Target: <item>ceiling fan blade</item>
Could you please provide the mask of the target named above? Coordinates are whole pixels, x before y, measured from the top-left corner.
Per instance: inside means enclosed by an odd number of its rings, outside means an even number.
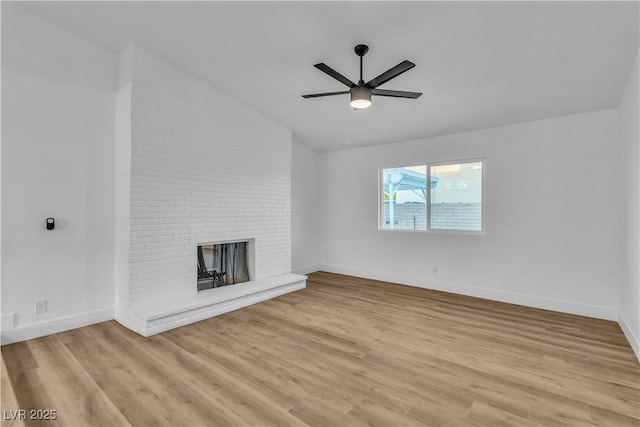
[[[345,94],[349,94],[351,92],[349,91],[340,91],[338,92],[321,93],[313,94],[302,95],[303,98],[311,98],[328,96]]]
[[[351,88],[357,85],[344,76],[327,65],[323,63],[313,65],[318,69]]]
[[[410,98],[415,99],[421,96],[422,93],[415,92],[399,91],[393,90],[375,89],[372,91],[372,95],[392,97],[405,98]]]
[[[406,60],[383,73],[366,83],[366,87],[375,88],[394,78],[403,73],[409,70],[415,66],[415,64],[407,60]]]

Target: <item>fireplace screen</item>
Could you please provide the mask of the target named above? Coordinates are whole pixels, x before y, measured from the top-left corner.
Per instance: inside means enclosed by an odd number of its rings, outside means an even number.
[[[199,245],[197,249],[198,265],[198,276],[197,287],[198,291],[249,281],[249,276],[247,254],[247,242],[235,242],[229,243]]]

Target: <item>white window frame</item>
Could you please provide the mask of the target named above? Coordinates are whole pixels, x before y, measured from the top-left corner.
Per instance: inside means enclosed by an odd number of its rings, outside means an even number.
[[[430,162],[420,162],[409,164],[388,166],[380,167],[378,173],[378,230],[385,232],[433,233],[441,234],[480,235],[485,235],[486,231],[485,222],[485,180],[486,158],[470,158],[472,159],[453,160]],[[430,221],[431,219],[431,168],[435,166],[462,164],[467,164],[470,163],[482,163],[481,180],[481,230],[432,229]],[[426,166],[426,230],[384,228],[382,223],[384,215],[384,198],[383,194],[384,182],[383,172],[385,169],[411,167]],[[390,197],[390,203],[392,202]]]

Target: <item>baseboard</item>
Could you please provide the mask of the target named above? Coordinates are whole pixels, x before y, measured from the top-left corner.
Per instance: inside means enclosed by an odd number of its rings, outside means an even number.
[[[1,334],[1,344],[3,345],[40,337],[65,331],[97,323],[114,319],[114,308],[106,308],[104,309],[82,313],[41,322],[29,324],[11,329],[3,330]]]
[[[632,329],[621,312],[618,312],[618,322],[623,332],[635,354],[640,362],[640,341],[638,337],[634,333]]]
[[[137,318],[128,308],[116,306],[114,314],[114,317],[116,321],[125,327],[141,335],[144,335],[145,329],[145,324],[142,320]]]
[[[618,321],[618,309],[614,308],[583,304],[567,301],[507,292],[485,288],[476,287],[455,283],[428,280],[391,274],[369,272],[340,266],[322,265],[319,270],[328,272],[384,281],[423,288],[448,292],[508,303],[555,311],[614,321]]]
[[[324,266],[319,264],[315,264],[317,265],[312,265],[304,267],[299,268],[292,271],[292,273],[304,275],[322,270]]]

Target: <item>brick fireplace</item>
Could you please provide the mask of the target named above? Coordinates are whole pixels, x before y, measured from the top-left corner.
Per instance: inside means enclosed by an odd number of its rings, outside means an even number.
[[[290,210],[291,132],[146,51],[130,46],[121,56],[117,99],[116,134],[116,320],[143,335],[148,335],[304,287],[306,277],[291,274],[291,215]],[[241,240],[252,235],[253,267],[251,281],[198,294],[194,285],[197,281],[197,263],[193,249],[203,242],[224,242]]]

